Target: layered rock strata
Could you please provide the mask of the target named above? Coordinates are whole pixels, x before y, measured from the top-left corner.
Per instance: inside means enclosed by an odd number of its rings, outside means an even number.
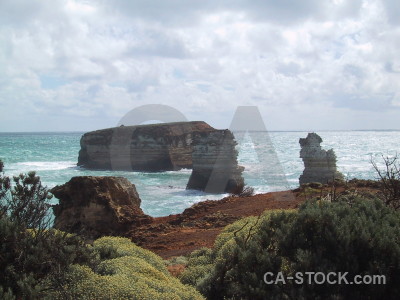
[[[244,185],[244,180],[242,176],[243,167],[238,166],[236,144],[237,144],[231,131],[227,130],[216,130],[208,132],[198,132],[193,134],[193,151],[192,156],[193,166],[193,170],[187,185],[187,189],[195,189],[213,193],[236,193],[241,191]]]
[[[192,135],[197,132],[208,132],[214,130],[211,126],[204,122],[198,121],[193,122],[182,122],[132,126],[124,126],[85,133],[82,137],[80,143],[81,147],[77,165],[92,169],[123,170],[146,171],[155,171],[178,170],[184,168],[192,168]]]
[[[300,138],[299,142],[301,147],[300,154],[300,158],[302,158],[305,167],[303,173],[299,179],[300,185],[306,183],[317,182],[325,184],[332,181],[336,179],[343,179],[343,175],[337,171],[336,162],[336,156],[333,149],[327,150],[322,149],[320,145],[322,142],[322,138],[318,134],[314,133],[308,133],[307,138]]]
[[[54,187],[51,191],[55,197],[59,199],[59,204],[53,206],[54,216],[55,214],[54,227],[60,230],[71,233],[76,233],[90,239],[94,239],[106,235],[116,235],[123,234],[129,229],[152,222],[152,217],[145,215],[140,207],[141,201],[134,185],[125,178],[121,177],[110,177],[81,176],[74,177],[64,185]]]

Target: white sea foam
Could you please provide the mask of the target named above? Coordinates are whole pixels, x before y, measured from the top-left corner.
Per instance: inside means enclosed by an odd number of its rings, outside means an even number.
[[[156,217],[180,212],[194,203],[208,199],[219,199],[227,195],[222,194],[216,195],[203,193],[199,191],[186,190],[186,185],[191,173],[190,169],[155,173],[118,171],[92,170],[76,167],[77,158],[80,147],[79,142],[81,134],[50,134],[1,136],[0,158],[5,162],[5,173],[9,176],[36,170],[44,185],[51,187],[62,184],[68,181],[74,176],[124,176],[135,185],[142,200],[142,206],[145,212]],[[253,134],[251,138],[247,137],[238,147],[239,153],[238,162],[246,168],[243,174],[246,184],[254,188],[256,193],[262,193],[282,189],[287,189],[283,182],[274,183],[269,181],[274,179],[276,172],[283,172],[290,188],[298,187],[298,179],[304,168],[303,162],[299,156],[300,147],[299,138],[306,137],[308,132],[269,132],[273,145],[267,145],[264,134]],[[365,132],[350,131],[346,132],[316,132],[323,138],[322,149],[328,149],[333,148],[336,154],[338,168],[348,179],[355,178],[373,179],[377,176],[370,163],[371,156],[377,161],[378,165],[382,165],[381,153],[386,156],[400,153],[400,132],[396,131],[388,132]],[[277,154],[282,170],[274,169],[270,160],[274,158],[273,151]]]
[[[76,167],[76,162],[70,161],[62,161],[52,162],[42,161],[40,162],[22,162],[11,164],[7,167],[11,170],[15,171],[17,170],[22,172],[35,171],[41,171],[62,170]]]
[[[187,169],[186,168],[176,171],[167,171],[161,173],[172,174],[191,174],[192,170],[191,169]]]

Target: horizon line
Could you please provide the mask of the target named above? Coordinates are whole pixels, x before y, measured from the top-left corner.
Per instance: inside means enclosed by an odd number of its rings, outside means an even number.
[[[400,131],[400,129],[317,129],[291,130],[275,129],[273,130],[265,130],[268,132],[332,132],[361,131]],[[0,134],[47,134],[51,133],[55,134],[60,133],[84,133],[99,130],[97,129],[93,130],[85,131],[70,130],[50,131],[0,131]],[[253,132],[265,132],[262,130],[239,130],[235,132],[239,132],[248,131]],[[228,128],[223,128],[226,129]]]

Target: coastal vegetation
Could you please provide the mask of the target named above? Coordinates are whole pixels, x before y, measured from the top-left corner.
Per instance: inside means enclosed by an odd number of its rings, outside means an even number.
[[[204,299],[198,291],[193,287],[183,284],[176,278],[170,275],[162,258],[151,252],[135,245],[128,238],[112,237],[104,237],[95,241],[93,245],[93,250],[99,257],[98,263],[92,268],[86,265],[72,265],[67,273],[65,282],[61,290],[50,293],[50,299],[147,299],[151,300],[158,299],[162,300],[167,299]]]
[[[185,265],[185,270],[176,278],[169,273],[165,261],[159,256],[132,243],[130,239],[121,237],[102,237],[89,244],[79,236],[50,228],[49,212],[51,195],[34,171],[11,178],[4,175],[2,162],[0,161],[0,293],[0,299],[264,299],[398,299],[400,295],[400,212],[395,205],[396,201],[387,202],[386,197],[387,185],[382,184],[398,169],[391,168],[379,173],[380,181],[373,183],[381,190],[376,194],[347,189],[344,184],[341,192],[331,192],[336,196],[322,197],[323,185],[310,184],[304,190],[306,201],[297,209],[271,209],[257,216],[243,218],[227,226],[218,236],[212,248],[202,248],[193,252],[187,257],[181,257],[174,262]],[[356,275],[366,276],[383,275],[385,284],[330,284],[326,281],[320,284],[315,281],[307,282],[306,272],[323,274],[347,272],[346,278],[350,283]],[[265,272],[276,275],[281,274],[281,278],[268,285],[265,281]],[[286,279],[302,273],[303,283]],[[254,192],[248,187],[248,196]]]
[[[15,299],[204,299],[193,287],[186,286],[169,274],[163,261],[159,256],[132,243],[128,238],[104,237],[89,245],[78,236],[49,228],[49,213],[51,196],[46,188],[42,186],[40,179],[33,171],[26,175],[22,174],[12,179],[0,173],[0,270],[0,299],[10,300]]]
[[[390,206],[396,209],[400,209],[400,168],[399,157],[397,153],[396,155],[391,157],[387,156],[382,156],[383,168],[379,167],[378,163],[371,158],[371,163],[376,172],[378,179],[380,183],[381,197],[386,205]]]
[[[42,186],[40,179],[33,171],[26,175],[22,174],[11,179],[2,173],[0,175],[0,270],[0,299],[42,299],[48,289],[58,289],[64,280],[64,272],[71,263],[89,263],[92,259],[92,252],[78,236],[68,234],[49,228],[49,212],[50,206],[49,201],[51,196],[46,188]]]
[[[400,213],[387,206],[379,199],[372,197],[351,197],[345,196],[334,203],[325,201],[308,201],[301,206],[298,211],[290,210],[269,211],[258,217],[245,218],[230,225],[218,236],[213,249],[203,249],[193,252],[190,256],[186,270],[180,276],[182,282],[193,285],[208,299],[397,299],[400,295]],[[272,284],[266,284],[263,279],[266,271],[276,275],[281,273],[284,278],[293,277],[298,273],[303,275],[307,272],[320,272],[326,275],[332,272],[348,272],[347,277],[350,283],[356,275],[385,275],[386,284],[374,285],[329,284],[325,281],[322,285],[315,282],[299,284],[293,280],[279,281]]]

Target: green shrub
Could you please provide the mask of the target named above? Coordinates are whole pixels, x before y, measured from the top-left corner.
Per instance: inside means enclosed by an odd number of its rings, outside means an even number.
[[[166,268],[164,261],[159,256],[154,253],[150,251],[137,246],[128,239],[120,237],[102,237],[94,242],[93,244],[95,251],[99,253],[100,259],[104,260],[127,256],[137,257],[151,264],[161,272],[169,274]]]
[[[12,221],[22,225],[27,228],[32,228],[40,230],[50,227],[49,209],[50,207],[49,201],[52,197],[47,188],[42,186],[40,178],[35,172],[30,172],[27,174],[21,174],[18,176],[14,176],[12,182],[9,177],[0,174],[0,216],[7,216]]]
[[[249,218],[243,219],[227,227],[217,238],[214,249],[207,251],[193,253],[186,270],[181,276],[182,281],[196,286],[208,299],[400,299],[400,214],[376,199],[346,199],[338,202],[310,201],[303,205],[298,211],[282,211],[265,214],[259,218]],[[284,277],[293,276],[298,272],[321,272],[326,275],[330,272],[349,272],[347,277],[351,282],[355,275],[385,275],[387,283],[383,285],[349,285],[304,283],[298,285],[293,279],[275,284],[267,284],[263,281],[265,272],[271,272],[275,275],[282,271]]]
[[[0,218],[0,270],[0,284],[3,288],[3,293],[9,293],[14,294],[17,298],[30,299],[42,298],[48,289],[58,289],[64,279],[64,271],[70,264],[77,263],[89,263],[92,258],[92,252],[79,237],[72,235],[68,235],[55,230],[48,230],[39,232],[34,230],[28,230],[19,224],[13,222],[6,217]]]
[[[15,300],[16,298],[13,294],[10,288],[9,288],[5,291],[1,285],[0,287],[0,299],[5,300]]]
[[[258,230],[262,220],[266,220],[274,213],[280,212],[282,210],[276,210],[272,211],[268,211],[258,218],[256,217],[247,217],[225,227],[221,234],[219,234],[214,244],[214,249],[204,248],[193,252],[189,257],[187,268],[180,276],[181,282],[195,286],[200,292],[208,297],[212,297],[216,292],[213,287],[218,286],[223,289],[225,285],[229,289],[233,287],[224,283],[226,278],[224,270],[230,268],[235,262],[235,257],[237,249],[237,242],[241,241],[246,244]],[[295,212],[290,209],[289,213]]]
[[[0,284],[5,290],[9,290],[19,298],[30,299],[36,299],[43,296],[48,289],[58,289],[64,280],[64,272],[70,264],[77,263],[89,263],[93,258],[92,252],[78,236],[70,235],[54,230],[48,230],[40,232],[29,230],[4,217],[0,219],[0,270]]]
[[[114,237],[105,237],[95,241],[93,247],[85,244],[78,236],[65,233],[48,228],[49,200],[51,196],[46,188],[41,185],[40,178],[33,172],[13,178],[13,185],[10,179],[2,174],[0,169],[0,299],[188,299],[204,299],[193,287],[185,285],[168,273],[164,262],[160,257],[149,251],[136,246],[127,239]]]
[[[204,299],[193,287],[182,284],[178,279],[171,276],[168,272],[162,258],[147,250],[141,248],[132,243],[129,239],[116,237],[104,237],[95,241],[93,247],[94,251],[98,253],[101,260],[99,264],[92,268],[80,265],[73,265],[70,269],[65,283],[62,290],[51,294],[51,299],[152,299]]]
[[[178,265],[185,265],[185,267],[188,263],[188,258],[185,256],[179,256],[177,257],[173,257],[169,259],[164,261],[167,266]]]
[[[49,201],[50,196],[47,189],[42,186],[40,179],[33,171],[26,175],[22,174],[13,178],[13,185],[11,179],[0,172],[0,295],[0,299],[38,299],[44,297],[47,290],[58,289],[63,281],[64,277],[64,272],[71,263],[85,263],[89,264],[92,259],[91,249],[77,236],[67,234],[48,228]]]
[[[51,196],[46,188],[42,186],[40,179],[34,172],[14,177],[12,182],[9,177],[3,175],[1,163],[0,179],[0,299],[188,299],[204,299],[193,287],[183,285],[180,281],[169,274],[163,260],[152,252],[136,246],[127,239],[112,237],[105,237],[95,241],[93,247],[87,245],[77,236],[61,232],[48,227],[49,223],[48,213],[50,207],[48,201]]]
[[[212,255],[212,250],[208,248],[202,248],[191,253],[189,257],[187,266],[190,270],[186,269],[184,272],[180,274],[180,278],[183,283],[188,284],[199,287],[201,281],[212,271],[214,258]]]

